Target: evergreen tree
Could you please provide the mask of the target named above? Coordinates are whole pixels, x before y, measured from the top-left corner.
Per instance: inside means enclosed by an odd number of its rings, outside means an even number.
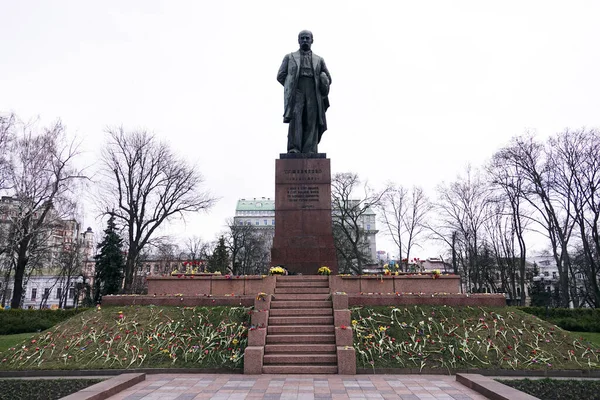
[[[117,232],[114,215],[108,219],[107,227],[104,232],[105,236],[99,247],[99,254],[95,256],[96,263],[94,287],[94,302],[98,303],[102,296],[109,294],[116,294],[121,290],[124,273],[124,269],[125,263],[122,248],[122,239]]]
[[[219,239],[218,243],[214,250],[212,255],[208,258],[208,268],[209,272],[220,272],[223,274],[227,273],[229,266],[229,253],[226,246],[224,237],[222,235]]]

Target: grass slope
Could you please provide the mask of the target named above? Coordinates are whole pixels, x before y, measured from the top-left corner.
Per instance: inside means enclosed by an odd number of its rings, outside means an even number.
[[[600,350],[593,348],[589,342],[580,340],[574,335],[536,317],[514,308],[486,308],[431,306],[409,306],[405,307],[357,307],[352,309],[352,327],[354,331],[354,346],[357,352],[357,366],[379,368],[443,368],[448,370],[469,368],[498,369],[585,369],[598,368],[600,364]]]
[[[249,320],[249,309],[242,307],[180,307],[133,306],[119,308],[113,307],[86,311],[44,332],[33,336],[21,344],[1,353],[0,369],[8,370],[57,369],[90,369],[147,367],[241,368],[243,352],[247,342],[247,328]]]

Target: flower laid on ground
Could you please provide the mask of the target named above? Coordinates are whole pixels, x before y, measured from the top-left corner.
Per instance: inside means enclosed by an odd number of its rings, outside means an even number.
[[[263,292],[259,293],[258,292],[256,299],[259,300],[265,301],[267,296],[267,294]]]
[[[318,269],[318,274],[321,275],[329,275],[331,274],[331,270],[326,266],[323,266]]]
[[[387,368],[391,367],[412,368],[442,368],[446,370],[466,368],[529,369],[600,369],[600,349],[596,349],[545,322],[519,311],[502,308],[427,306],[393,307],[357,307],[352,309],[353,326],[356,334],[354,343],[359,366]]]
[[[2,369],[80,369],[154,367],[160,366],[195,367],[205,368],[210,367],[238,368],[242,366],[243,352],[247,342],[248,308],[242,307],[185,307],[134,306],[121,309],[106,307],[102,311],[92,310],[83,313],[38,335],[33,340],[3,352]]]
[[[284,275],[286,271],[283,267],[279,266],[274,266],[276,267],[271,267],[269,271],[269,275]]]
[[[441,271],[438,269],[434,269],[432,272],[432,278],[435,279],[439,278],[440,274],[441,276]]]

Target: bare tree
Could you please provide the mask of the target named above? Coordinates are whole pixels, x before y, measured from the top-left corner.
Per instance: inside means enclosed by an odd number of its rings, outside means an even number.
[[[559,273],[560,302],[563,307],[568,307],[570,298],[569,289],[570,260],[568,252],[568,247],[575,222],[570,213],[571,201],[565,195],[569,196],[569,190],[559,189],[560,180],[556,178],[560,168],[560,160],[552,154],[553,149],[537,142],[531,135],[513,138],[510,145],[502,149],[495,156],[504,163],[514,166],[523,180],[522,191],[524,199],[536,210],[533,220],[540,225],[550,240],[552,251]]]
[[[412,249],[418,239],[424,232],[426,228],[425,225],[429,212],[432,206],[422,188],[416,186],[412,188],[411,193],[405,188],[400,185],[391,185],[383,197],[379,208],[381,211],[381,219],[387,229],[389,235],[397,246],[399,260],[407,259],[407,262],[401,264],[403,269],[406,269]]]
[[[166,143],[159,142],[154,136],[143,131],[137,132],[126,132],[122,128],[108,131],[110,139],[103,153],[103,162],[106,174],[104,187],[106,191],[102,197],[104,215],[112,215],[124,226],[127,233],[125,237],[129,247],[126,260],[124,290],[131,291],[137,260],[141,252],[155,233],[158,227],[175,217],[183,217],[186,213],[209,209],[214,203],[216,199],[200,188],[203,180],[197,169],[175,155]]]
[[[38,133],[35,124],[18,124],[15,138],[9,145],[8,172],[6,180],[7,192],[10,197],[11,205],[10,235],[8,240],[9,256],[13,258],[14,284],[11,307],[19,308],[23,294],[23,283],[31,268],[35,248],[43,248],[54,227],[62,221],[71,217],[75,208],[74,192],[76,180],[86,177],[72,165],[78,153],[76,143],[67,141],[64,127],[60,121]]]
[[[473,173],[471,167],[467,167],[466,174],[448,185],[438,185],[438,200],[434,206],[438,217],[437,225],[428,225],[434,239],[442,240],[451,248],[455,265],[461,265],[468,290],[481,291],[486,281],[486,273],[479,259],[484,249],[484,223],[489,217],[489,211],[490,191],[487,183],[478,172]]]
[[[380,205],[383,198],[390,188],[386,188],[380,192],[376,192],[369,188],[367,183],[363,184],[356,173],[337,173],[332,180],[332,197],[334,241],[338,254],[345,254],[341,264],[352,263],[353,273],[362,274],[364,264],[373,261],[367,251],[368,245],[366,241],[364,217]]]
[[[530,220],[530,214],[525,208],[524,183],[524,178],[520,172],[518,166],[511,160],[505,158],[498,152],[493,158],[487,169],[494,189],[498,191],[497,199],[501,204],[496,217],[488,231],[492,235],[497,231],[498,237],[491,240],[495,246],[499,267],[505,263],[508,270],[508,275],[501,273],[504,288],[510,288],[511,298],[516,298],[517,294],[515,277],[518,270],[519,281],[520,303],[524,307],[526,299],[525,293],[526,265],[526,258],[527,248],[524,236],[527,224]],[[514,260],[519,260],[515,269]],[[505,217],[509,218],[508,222]],[[517,245],[515,248],[515,240]]]
[[[598,274],[600,270],[600,245],[598,233],[598,222],[600,215],[600,198],[597,193],[600,188],[600,135],[597,130],[567,130],[550,139],[548,145],[551,150],[556,185],[555,189],[563,199],[562,204],[570,214],[578,229],[580,248],[579,272],[573,268],[569,271],[571,284],[570,289],[572,300],[576,302],[579,295],[576,273],[580,272],[583,276],[591,304],[595,307],[600,307],[600,289],[598,283]]]
[[[9,157],[10,148],[14,138],[15,119],[16,119],[14,114],[10,114],[8,115],[0,115],[0,190],[8,188],[6,187],[11,167],[11,163]]]
[[[254,274],[258,274],[266,272],[270,259],[270,246],[272,239],[267,232],[252,225],[236,225],[233,219],[228,221],[229,230],[224,238],[231,257],[232,271],[233,275]]]

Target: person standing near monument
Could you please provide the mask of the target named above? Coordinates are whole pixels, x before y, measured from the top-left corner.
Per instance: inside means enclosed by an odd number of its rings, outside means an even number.
[[[328,94],[331,81],[331,76],[323,59],[312,52],[313,35],[311,31],[303,30],[298,35],[299,50],[285,56],[278,72],[277,79],[284,87],[284,123],[289,123],[287,153],[298,153],[313,154],[318,152],[317,147],[323,133],[327,128],[325,112],[329,106]]]

